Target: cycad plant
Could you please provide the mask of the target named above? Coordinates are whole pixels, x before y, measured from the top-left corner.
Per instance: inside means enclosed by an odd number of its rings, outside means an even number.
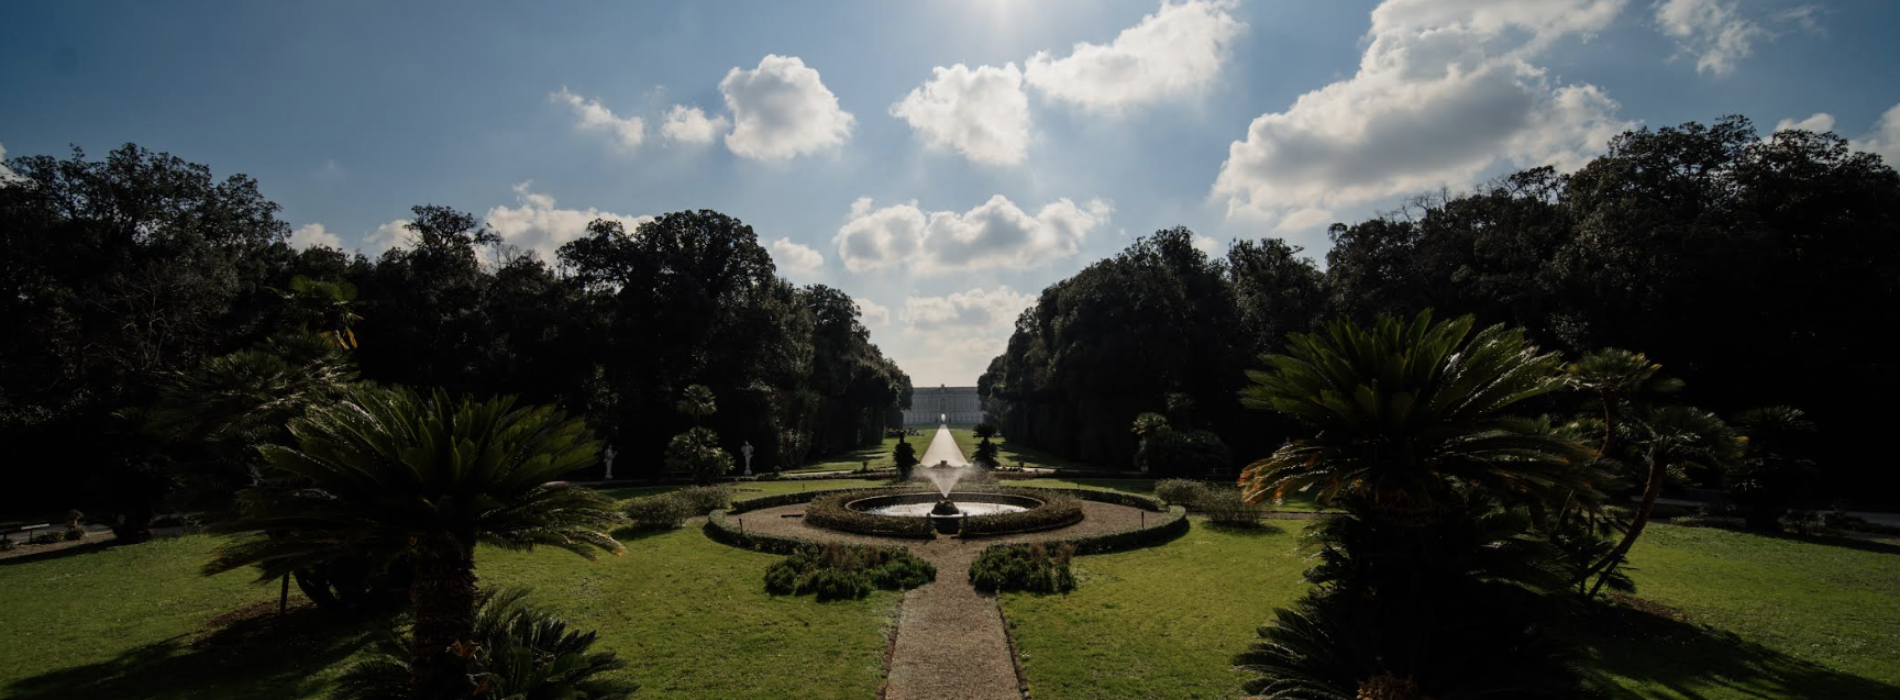
[[[606,675],[626,667],[613,651],[592,651],[596,633],[571,630],[563,619],[526,601],[526,589],[507,589],[484,595],[471,635],[479,650],[471,659],[474,697],[514,700],[603,700],[626,697],[636,688],[633,683]],[[399,640],[386,651],[348,668],[340,682],[343,697],[358,700],[400,700],[417,697],[408,684],[412,669]]]
[[[1648,475],[1642,497],[1620,541],[1596,562],[1577,575],[1576,583],[1581,587],[1592,575],[1598,578],[1590,587],[1586,597],[1594,597],[1610,580],[1646,527],[1668,475],[1694,468],[1716,471],[1724,470],[1741,456],[1744,440],[1714,413],[1687,406],[1645,407],[1619,423],[1617,441],[1625,462],[1635,465]]]
[[[1286,491],[1317,489],[1320,503],[1338,505],[1358,515],[1400,525],[1425,525],[1437,518],[1439,505],[1456,489],[1475,489],[1511,504],[1546,500],[1576,485],[1574,465],[1586,455],[1575,441],[1550,429],[1542,421],[1515,412],[1518,404],[1564,387],[1561,357],[1528,343],[1522,330],[1495,326],[1473,333],[1474,319],[1468,316],[1433,324],[1429,310],[1408,321],[1381,314],[1370,328],[1343,321],[1328,323],[1319,333],[1290,335],[1285,354],[1263,356],[1269,370],[1247,372],[1253,384],[1242,391],[1243,406],[1285,414],[1310,431],[1245,469],[1239,482],[1251,503],[1283,497]]]
[[[294,446],[268,445],[260,448],[269,464],[294,479],[250,488],[240,494],[240,517],[222,526],[225,532],[252,533],[220,550],[204,569],[209,575],[256,564],[264,581],[347,558],[367,555],[407,559],[414,568],[410,596],[414,619],[410,682],[417,698],[464,698],[472,694],[470,659],[481,649],[474,632],[477,595],[474,554],[478,542],[517,550],[549,545],[591,557],[596,550],[623,551],[607,531],[620,519],[610,500],[589,489],[556,481],[565,474],[594,464],[600,447],[584,424],[545,406],[517,407],[512,396],[479,401],[453,398],[439,390],[426,397],[408,389],[357,388],[289,423]]]
[[[1428,311],[1408,321],[1382,314],[1369,327],[1338,320],[1315,333],[1290,335],[1285,354],[1263,357],[1269,369],[1248,373],[1254,383],[1242,393],[1245,406],[1287,414],[1307,431],[1243,472],[1239,482],[1250,502],[1282,497],[1289,490],[1316,490],[1321,503],[1343,508],[1345,515],[1310,525],[1305,539],[1319,561],[1306,575],[1319,587],[1262,632],[1262,642],[1239,661],[1264,675],[1250,689],[1273,698],[1444,698],[1491,693],[1501,697],[1566,697],[1579,680],[1560,652],[1542,640],[1537,624],[1546,617],[1543,594],[1564,584],[1555,549],[1532,531],[1529,510],[1591,487],[1582,477],[1591,452],[1545,419],[1524,415],[1520,404],[1564,387],[1561,358],[1529,344],[1521,330],[1493,327],[1474,332],[1471,316],[1434,323]]]

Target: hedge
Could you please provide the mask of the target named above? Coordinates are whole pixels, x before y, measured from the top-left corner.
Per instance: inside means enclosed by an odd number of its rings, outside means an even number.
[[[1053,496],[1027,489],[1009,488],[996,490],[1000,493],[1036,498],[1045,505],[1020,512],[973,516],[960,519],[959,537],[1004,535],[1047,530],[1071,525],[1082,520],[1084,516],[1080,502],[1066,494],[1058,493]]]
[[[860,534],[927,539],[933,536],[933,522],[928,518],[891,517],[850,510],[845,504],[859,499],[892,494],[885,490],[850,490],[831,493],[812,501],[806,510],[804,521],[813,526]]]

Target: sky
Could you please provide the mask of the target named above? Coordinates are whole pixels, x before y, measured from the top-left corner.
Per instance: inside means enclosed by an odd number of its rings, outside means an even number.
[[[507,241],[548,258],[598,217],[633,223],[662,212],[712,208],[749,223],[789,280],[837,286],[858,299],[873,340],[921,385],[973,385],[1039,291],[1159,229],[1186,225],[1213,255],[1234,239],[1283,238],[1321,260],[1329,223],[1361,221],[1421,193],[1464,190],[1526,166],[1578,167],[1621,130],[1745,115],[1760,127],[1829,130],[1900,163],[1900,3],[1883,0],[1413,0],[1310,2],[1255,0],[960,0],[805,2],[739,1],[713,3],[283,2],[12,2],[0,6],[0,155],[67,154],[74,145],[97,157],[126,141],[256,179],[294,230],[292,242],[377,253],[403,243],[410,206],[439,203],[474,213]]]

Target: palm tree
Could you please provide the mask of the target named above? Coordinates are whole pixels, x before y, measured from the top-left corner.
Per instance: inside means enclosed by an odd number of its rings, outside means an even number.
[[[1598,457],[1606,457],[1612,454],[1617,434],[1618,416],[1626,402],[1646,403],[1652,399],[1680,391],[1684,384],[1680,379],[1661,375],[1662,365],[1650,361],[1644,354],[1616,348],[1606,348],[1588,353],[1577,362],[1566,367],[1565,372],[1574,388],[1592,395],[1598,401],[1603,425],[1603,437],[1598,446]]]
[[[1772,531],[1779,529],[1781,518],[1800,491],[1800,478],[1813,472],[1814,463],[1803,455],[1817,427],[1803,411],[1789,406],[1776,405],[1749,410],[1736,417],[1735,423],[1747,437],[1746,453],[1728,473],[1726,480],[1731,496],[1741,508],[1746,524],[1750,529]]]
[[[1691,467],[1723,469],[1740,457],[1744,440],[1713,413],[1688,406],[1667,406],[1659,408],[1645,408],[1620,424],[1618,431],[1625,452],[1644,467],[1648,477],[1637,511],[1619,543],[1597,562],[1582,572],[1576,581],[1580,587],[1592,575],[1599,577],[1585,597],[1594,597],[1609,580],[1642,533],[1651,516],[1668,474]]]
[[[595,550],[624,551],[606,531],[620,519],[610,500],[589,489],[555,481],[563,475],[596,463],[600,446],[583,423],[544,406],[516,407],[514,397],[456,400],[439,390],[425,397],[411,390],[357,387],[336,402],[315,407],[289,425],[296,446],[267,445],[260,448],[269,464],[294,478],[294,484],[256,486],[240,494],[241,516],[220,528],[227,532],[254,533],[220,550],[204,568],[209,575],[256,564],[263,580],[365,553],[409,559],[415,575],[409,592],[414,615],[410,681],[416,698],[463,698],[471,695],[470,660],[480,651],[474,633],[477,598],[474,552],[480,542],[517,550],[550,545],[592,558]]]
[[[676,410],[693,418],[695,427],[700,425],[701,419],[716,412],[715,398],[713,393],[707,386],[697,384],[686,387],[681,400],[676,403]]]
[[[1287,490],[1318,489],[1321,503],[1337,502],[1367,517],[1405,526],[1429,525],[1453,488],[1481,491],[1508,502],[1540,502],[1565,487],[1588,488],[1576,483],[1574,464],[1588,456],[1579,446],[1539,421],[1511,414],[1517,404],[1562,388],[1561,358],[1527,343],[1522,330],[1494,326],[1473,334],[1471,315],[1433,324],[1429,310],[1408,322],[1383,314],[1367,329],[1346,321],[1329,322],[1319,333],[1290,334],[1286,354],[1262,356],[1270,370],[1247,372],[1253,384],[1242,391],[1243,406],[1282,413],[1310,427],[1312,436],[1294,440],[1244,470],[1238,482],[1249,502],[1282,498]]]

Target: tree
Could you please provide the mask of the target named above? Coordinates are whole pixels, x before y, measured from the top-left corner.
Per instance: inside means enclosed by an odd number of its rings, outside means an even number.
[[[1580,447],[1512,410],[1519,404],[1562,388],[1561,357],[1528,343],[1522,330],[1495,326],[1471,334],[1475,320],[1470,315],[1433,324],[1430,312],[1421,312],[1409,322],[1381,314],[1369,328],[1335,320],[1319,332],[1290,335],[1285,353],[1265,357],[1270,369],[1247,372],[1252,384],[1241,393],[1243,406],[1280,413],[1304,423],[1309,433],[1247,467],[1239,480],[1249,502],[1282,497],[1286,491],[1317,488],[1321,503],[1335,503],[1371,519],[1400,524],[1428,524],[1441,517],[1440,507],[1453,489],[1477,489],[1511,502],[1544,501],[1560,496]]]
[[[1252,503],[1293,490],[1317,489],[1320,502],[1344,508],[1346,514],[1310,525],[1306,537],[1321,562],[1306,574],[1319,588],[1261,632],[1262,641],[1241,663],[1266,675],[1249,689],[1276,698],[1345,697],[1452,697],[1487,692],[1522,697],[1570,697],[1580,683],[1542,629],[1537,598],[1565,582],[1555,573],[1556,549],[1533,534],[1527,509],[1588,486],[1576,480],[1576,464],[1588,462],[1589,451],[1540,420],[1521,413],[1524,403],[1562,388],[1561,357],[1528,343],[1522,330],[1494,326],[1475,333],[1470,315],[1435,323],[1427,311],[1407,322],[1382,313],[1367,327],[1343,320],[1288,337],[1285,353],[1266,356],[1267,369],[1252,372],[1241,403],[1299,421],[1304,434],[1247,468],[1240,478],[1244,496]]]
[[[980,440],[974,452],[973,459],[977,464],[992,468],[999,466],[999,447],[991,440],[999,433],[993,424],[985,422],[975,426],[972,433]]]
[[[1645,529],[1667,476],[1695,466],[1719,472],[1741,455],[1743,441],[1730,427],[1711,412],[1687,406],[1644,407],[1619,425],[1624,460],[1641,467],[1648,476],[1640,503],[1618,544],[1577,578],[1579,587],[1591,576],[1598,576],[1585,597],[1593,597],[1604,587]]]
[[[675,408],[679,413],[692,417],[695,427],[699,425],[705,417],[713,415],[717,410],[714,395],[706,386],[696,384],[687,387],[683,392],[682,398],[676,403]]]
[[[710,389],[702,385],[693,385],[686,388],[676,406],[676,411],[693,418],[694,427],[673,437],[666,448],[665,463],[669,470],[691,474],[696,484],[709,484],[732,470],[733,460],[719,445],[716,431],[699,426],[703,419],[716,413],[715,399]]]
[[[594,464],[600,447],[584,424],[546,406],[517,407],[514,398],[455,399],[439,389],[426,397],[410,390],[361,388],[290,423],[295,446],[266,445],[260,449],[273,467],[301,480],[292,485],[259,484],[242,492],[240,517],[219,528],[228,533],[254,533],[220,550],[204,568],[209,575],[255,564],[264,580],[273,580],[297,570],[363,554],[410,560],[416,574],[410,593],[414,616],[410,677],[415,698],[461,698],[471,696],[470,660],[474,653],[477,598],[474,551],[479,542],[516,550],[550,545],[592,558],[594,550],[624,551],[606,532],[620,519],[610,500],[591,490],[557,481],[565,474]]]
[[[893,451],[893,461],[900,479],[907,480],[911,478],[914,469],[920,461],[913,447],[901,436]]]
[[[1742,458],[1733,464],[1725,479],[1731,497],[1741,509],[1745,523],[1750,529],[1771,532],[1781,530],[1780,520],[1803,489],[1802,480],[1814,472],[1814,462],[1805,456],[1817,427],[1802,410],[1786,406],[1771,406],[1745,411],[1732,422],[1747,438]]]

